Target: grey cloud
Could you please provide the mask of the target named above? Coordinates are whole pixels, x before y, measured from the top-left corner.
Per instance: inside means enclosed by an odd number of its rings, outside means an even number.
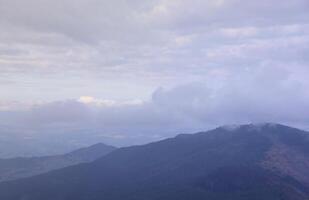
[[[157,21],[157,23],[164,25],[168,28],[172,28],[181,30],[185,32],[198,30],[202,28],[208,28],[227,26],[237,27],[246,26],[254,24],[256,26],[269,26],[277,24],[302,23],[306,23],[308,19],[308,2],[305,0],[287,1],[283,2],[278,0],[266,1],[268,0],[258,1],[251,1],[231,0],[225,1],[218,0],[204,1],[200,0],[188,1],[183,0],[175,1],[169,1],[160,1],[149,14],[153,14],[153,20]]]
[[[0,24],[10,31],[18,30],[23,32],[23,34],[15,33],[12,35],[18,35],[19,38],[24,35],[28,35],[40,33],[40,37],[48,38],[50,36],[60,39],[67,36],[67,40],[73,39],[73,41],[92,45],[96,45],[102,41],[120,41],[123,43],[140,43],[140,41],[146,42],[151,33],[147,29],[148,25],[144,24],[143,20],[139,14],[140,10],[150,3],[141,1],[137,2],[133,1],[117,0],[118,1],[78,0],[53,1],[47,0],[31,0],[26,2],[2,0],[0,10]]]
[[[267,121],[283,122],[303,126],[308,123],[308,78],[309,16],[307,0],[282,1],[276,0],[243,1],[239,0],[195,0],[191,1],[179,0],[172,1],[168,0],[135,1],[67,0],[63,1],[39,0],[18,1],[14,0],[0,0],[0,89],[2,97],[0,104],[0,123],[4,133],[12,132],[39,137],[49,138],[55,135],[80,144],[87,137],[94,141],[102,139],[117,144],[141,143],[183,132],[192,132],[227,123],[235,123]],[[126,101],[130,99],[141,99],[144,103],[140,104],[105,107],[86,104],[73,100],[85,95],[95,96],[100,99],[114,99],[118,101]],[[24,109],[39,101],[37,106],[29,110]]]
[[[36,106],[32,109],[30,114],[32,117],[33,122],[38,123],[36,124],[55,123],[80,123],[84,121],[84,120],[88,120],[90,112],[84,104],[71,100],[68,101],[60,102],[55,102],[47,104],[43,106]]]
[[[188,74],[203,71],[206,75],[208,66],[253,65],[261,60],[257,56],[277,55],[274,50],[280,49],[283,53],[277,56],[279,60],[287,58],[286,54],[298,55],[305,59],[306,52],[304,48],[308,42],[307,13],[308,3],[304,0],[297,0],[292,2],[266,1],[240,1],[236,0],[224,1],[217,0],[207,1],[146,1],[86,1],[82,0],[50,1],[46,0],[42,1],[33,0],[24,2],[1,0],[0,25],[4,31],[0,35],[0,43],[15,44],[15,50],[25,53],[11,57],[3,57],[0,72],[9,73],[13,79],[14,74],[19,72],[26,73],[30,76],[34,74],[43,73],[53,74],[59,77],[59,71],[66,72],[75,71],[83,75],[85,71],[95,77],[98,73],[102,76],[126,76],[137,77],[136,72],[143,72],[143,76],[154,77],[159,73],[162,79],[175,78]],[[284,41],[303,40],[303,44],[298,43],[290,44]],[[236,55],[237,51],[241,53],[245,52],[246,56],[240,57]],[[205,52],[215,56],[220,58],[206,57]],[[260,21],[271,23],[261,27]],[[186,24],[198,26],[191,29]]]
[[[127,42],[132,40],[136,43],[148,35],[150,29],[155,32],[157,38],[160,27],[153,27],[157,21],[167,23],[168,27],[188,28],[188,26],[196,25],[201,27],[211,27],[216,24],[221,24],[224,26],[235,26],[258,25],[261,23],[267,23],[268,25],[305,23],[308,19],[308,2],[304,0],[287,1],[283,2],[278,0],[266,1],[247,1],[231,0],[227,1],[215,0],[207,1],[195,0],[190,2],[181,0],[177,1],[130,1],[119,0],[115,1],[79,0],[52,1],[46,0],[42,1],[32,0],[26,2],[22,2],[14,0],[1,0],[1,18],[2,26],[22,27],[33,31],[51,34],[59,34],[87,42],[98,41],[102,40]],[[151,21],[152,16],[155,21]],[[152,36],[151,40],[156,39]]]
[[[58,132],[72,136],[81,132],[86,132],[91,137],[102,134],[106,137],[113,138],[108,140],[117,144],[127,144],[133,136],[140,142],[150,141],[156,138],[164,138],[182,132],[190,132],[199,131],[223,124],[257,122],[262,122],[266,121],[302,125],[308,123],[309,98],[308,85],[304,85],[301,81],[292,78],[293,73],[288,69],[278,67],[274,68],[261,67],[257,69],[238,72],[239,78],[234,74],[229,76],[220,87],[216,88],[205,82],[197,82],[183,85],[170,89],[160,88],[154,92],[151,100],[140,104],[98,107],[93,105],[81,103],[72,100],[41,105],[19,115],[16,121],[13,115],[10,126],[25,127],[31,132],[36,132],[43,135]]]

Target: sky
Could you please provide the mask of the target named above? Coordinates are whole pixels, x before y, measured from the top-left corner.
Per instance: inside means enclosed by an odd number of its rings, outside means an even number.
[[[309,127],[309,4],[308,0],[283,1],[279,0],[190,0],[129,0],[29,0],[25,1],[11,0],[0,0],[0,130],[1,138],[13,142],[18,141],[31,140],[47,141],[54,137],[62,138],[65,143],[83,144],[100,140],[120,146],[147,142],[172,136],[179,133],[200,131],[226,124],[270,122],[282,123],[306,129]]]

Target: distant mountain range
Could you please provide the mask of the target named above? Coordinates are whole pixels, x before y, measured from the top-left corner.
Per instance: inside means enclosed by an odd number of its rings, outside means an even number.
[[[301,130],[277,124],[250,124],[238,126],[225,126],[206,132],[190,135],[183,134],[176,137],[145,145],[122,148],[116,150],[90,163],[82,164],[69,167],[33,177],[0,184],[0,199],[11,200],[121,200],[199,200],[203,199],[216,200],[309,200],[309,133]]]
[[[0,182],[5,181],[28,177],[48,172],[52,170],[58,169],[77,164],[82,163],[94,161],[96,159],[107,154],[116,149],[115,147],[106,145],[101,143],[99,143],[86,148],[82,148],[67,154],[41,157],[25,158],[0,159]]]

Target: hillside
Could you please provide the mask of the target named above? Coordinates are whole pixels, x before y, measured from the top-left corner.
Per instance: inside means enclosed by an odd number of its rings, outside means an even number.
[[[85,148],[79,149],[70,153],[61,155],[28,158],[24,158],[0,159],[0,182],[5,181],[28,177],[48,172],[49,171],[62,168],[69,166],[87,162],[93,161],[98,158],[107,154],[116,149],[115,147],[110,146],[100,143]]]
[[[13,200],[118,200],[186,200],[190,199],[233,200],[309,200],[309,137],[307,132],[277,124],[248,124],[250,125],[220,127],[211,131],[188,135],[182,135],[169,139],[145,145],[121,148],[91,163],[78,165],[55,171],[34,177],[0,184],[0,199]]]

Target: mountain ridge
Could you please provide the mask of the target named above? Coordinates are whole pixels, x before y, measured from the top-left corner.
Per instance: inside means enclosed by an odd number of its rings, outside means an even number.
[[[309,186],[307,178],[307,164],[300,166],[295,164],[294,156],[289,156],[288,161],[293,165],[287,165],[290,170],[301,171],[303,179],[283,169],[278,168],[282,163],[276,163],[268,157],[278,144],[285,145],[286,152],[294,152],[307,162],[309,157],[308,140],[308,132],[282,125],[270,126],[261,126],[243,125],[231,131],[221,127],[206,132],[202,132],[184,137],[176,137],[144,145],[121,148],[91,163],[70,167],[27,179],[0,184],[0,198],[11,200],[37,200],[41,199],[50,200],[98,200],[103,198],[109,200],[118,200],[122,199],[137,200],[148,199],[152,200],[167,199],[181,199],[244,200],[256,200],[260,199],[267,200],[305,200],[309,198]],[[276,154],[277,158],[281,158],[283,154]]]
[[[62,168],[81,163],[94,161],[94,160],[111,152],[116,149],[115,147],[101,143],[97,143],[88,147],[81,148],[73,151],[66,154],[62,154],[50,156],[30,157],[21,157],[4,159],[0,159],[0,182],[5,181],[28,177],[41,174],[53,170]]]

